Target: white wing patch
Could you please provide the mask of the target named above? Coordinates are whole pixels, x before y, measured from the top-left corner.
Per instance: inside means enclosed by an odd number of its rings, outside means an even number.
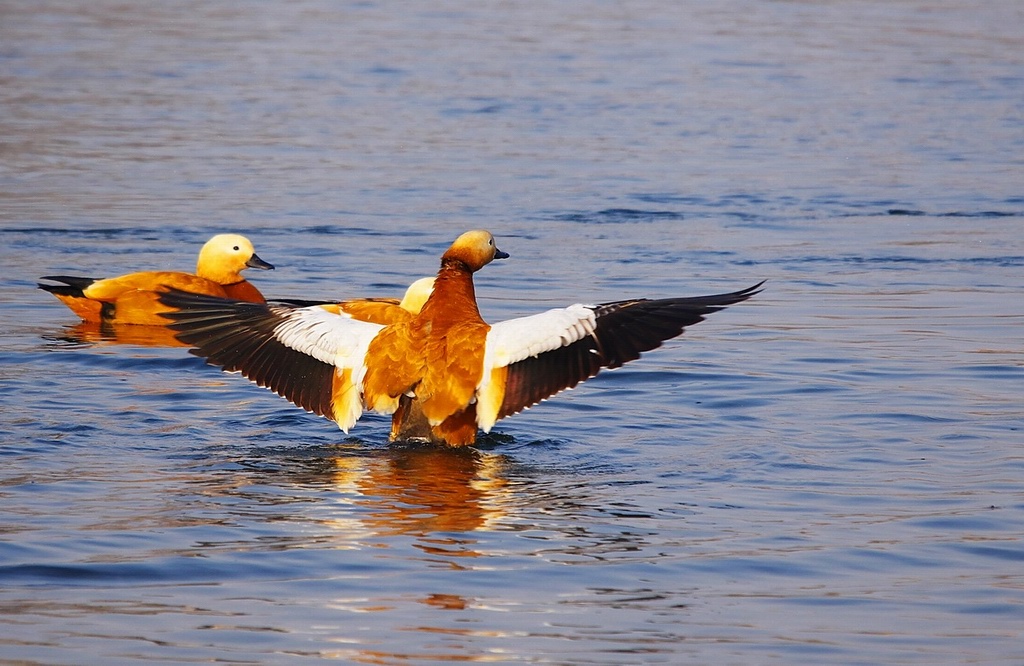
[[[504,367],[525,359],[566,346],[594,333],[596,326],[595,306],[576,304],[568,307],[552,309],[535,315],[508,320],[493,325],[487,335],[484,365],[486,378],[489,370],[495,367]]]
[[[553,309],[539,314],[505,321],[493,325],[487,334],[482,378],[476,389],[477,403],[477,424],[485,432],[489,432],[497,419],[505,388],[504,382],[495,382],[491,379],[497,374],[505,374],[495,370],[532,357],[564,347],[593,334],[596,329],[596,318],[593,306],[577,304],[568,307]]]
[[[357,320],[327,311],[317,306],[287,310],[283,315],[283,321],[274,328],[274,335],[279,341],[290,348],[342,369],[364,367],[365,356],[370,343],[384,326]]]

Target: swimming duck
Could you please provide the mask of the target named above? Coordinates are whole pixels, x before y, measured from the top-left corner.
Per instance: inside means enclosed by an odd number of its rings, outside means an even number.
[[[392,415],[391,440],[422,440],[453,446],[474,444],[479,429],[487,433],[499,419],[509,416],[597,374],[603,368],[616,368],[682,333],[684,328],[725,307],[746,300],[758,292],[763,282],[738,292],[699,297],[625,300],[594,305],[577,304],[489,325],[480,317],[471,275],[496,259],[507,258],[488,231],[476,230],[461,235],[443,255],[432,291],[419,314],[385,326],[339,316],[321,307],[254,304],[175,292],[160,295],[161,302],[177,310],[166,314],[181,340],[195,347],[191,352],[228,371],[236,371],[309,411],[333,420],[347,433],[366,409]]]
[[[210,239],[200,250],[195,274],[171,271],[148,271],[132,273],[112,278],[100,279],[66,276],[45,276],[40,279],[61,283],[57,285],[38,283],[39,288],[51,293],[85,321],[124,324],[166,325],[167,321],[157,313],[168,310],[157,301],[156,292],[168,288],[244,301],[263,303],[265,299],[258,289],[243,278],[240,272],[246,268],[269,269],[275,268],[255,254],[252,243],[243,236],[235,234],[219,234]]]
[[[418,314],[432,290],[434,277],[416,280],[407,289],[402,299],[374,297],[350,299],[342,302],[290,299],[274,299],[271,303],[309,307],[318,306],[328,312],[341,316],[384,325],[409,319]],[[69,341],[99,344],[120,344],[151,347],[185,347],[190,346],[176,338],[176,332],[168,328],[166,319],[161,318],[161,325],[115,325],[105,321],[83,321],[66,328],[66,332],[59,338]]]

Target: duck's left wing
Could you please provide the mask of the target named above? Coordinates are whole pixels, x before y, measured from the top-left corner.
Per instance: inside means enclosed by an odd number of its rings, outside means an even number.
[[[749,298],[760,291],[763,282],[743,290],[724,294],[697,297],[627,300],[594,305],[576,305],[494,324],[488,334],[483,377],[478,389],[477,424],[487,432],[498,419],[515,413],[595,375],[603,368],[615,368],[638,358],[641,353],[659,347],[664,341],[680,335],[687,326],[700,322],[709,314]]]

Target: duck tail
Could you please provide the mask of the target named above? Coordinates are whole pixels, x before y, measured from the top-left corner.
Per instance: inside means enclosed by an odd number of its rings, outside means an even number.
[[[92,278],[67,276],[44,276],[39,279],[62,283],[54,284],[37,283],[39,288],[52,294],[63,303],[84,321],[101,321],[104,317],[104,304],[98,301],[92,300],[84,296],[83,291],[96,280]]]
[[[40,283],[37,283],[39,288],[55,295],[59,296],[82,297],[85,289],[96,281],[94,278],[67,276],[42,276],[40,280],[47,280],[62,283],[57,285]]]

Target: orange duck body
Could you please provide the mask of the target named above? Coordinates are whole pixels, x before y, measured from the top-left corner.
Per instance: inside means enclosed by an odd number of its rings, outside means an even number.
[[[480,318],[471,273],[496,258],[504,258],[504,253],[465,259],[450,250],[442,259],[442,265],[434,284],[434,292],[419,315],[403,323],[385,328],[369,344],[362,400],[369,409],[393,415],[392,439],[422,438],[454,445],[470,444],[475,440],[477,427],[472,406],[475,391],[483,374],[484,344],[490,326]],[[408,398],[412,393],[417,397],[414,406]]]
[[[51,293],[84,321],[117,324],[166,325],[167,320],[160,314],[170,309],[158,301],[158,294],[171,288],[192,293],[263,304],[265,299],[258,289],[243,278],[240,272],[246,268],[273,269],[272,265],[257,256],[250,241],[242,236],[234,234],[221,234],[210,239],[200,251],[195,274],[171,271],[145,271],[104,279],[64,276],[46,276],[42,278],[59,284],[39,284],[40,288]]]

